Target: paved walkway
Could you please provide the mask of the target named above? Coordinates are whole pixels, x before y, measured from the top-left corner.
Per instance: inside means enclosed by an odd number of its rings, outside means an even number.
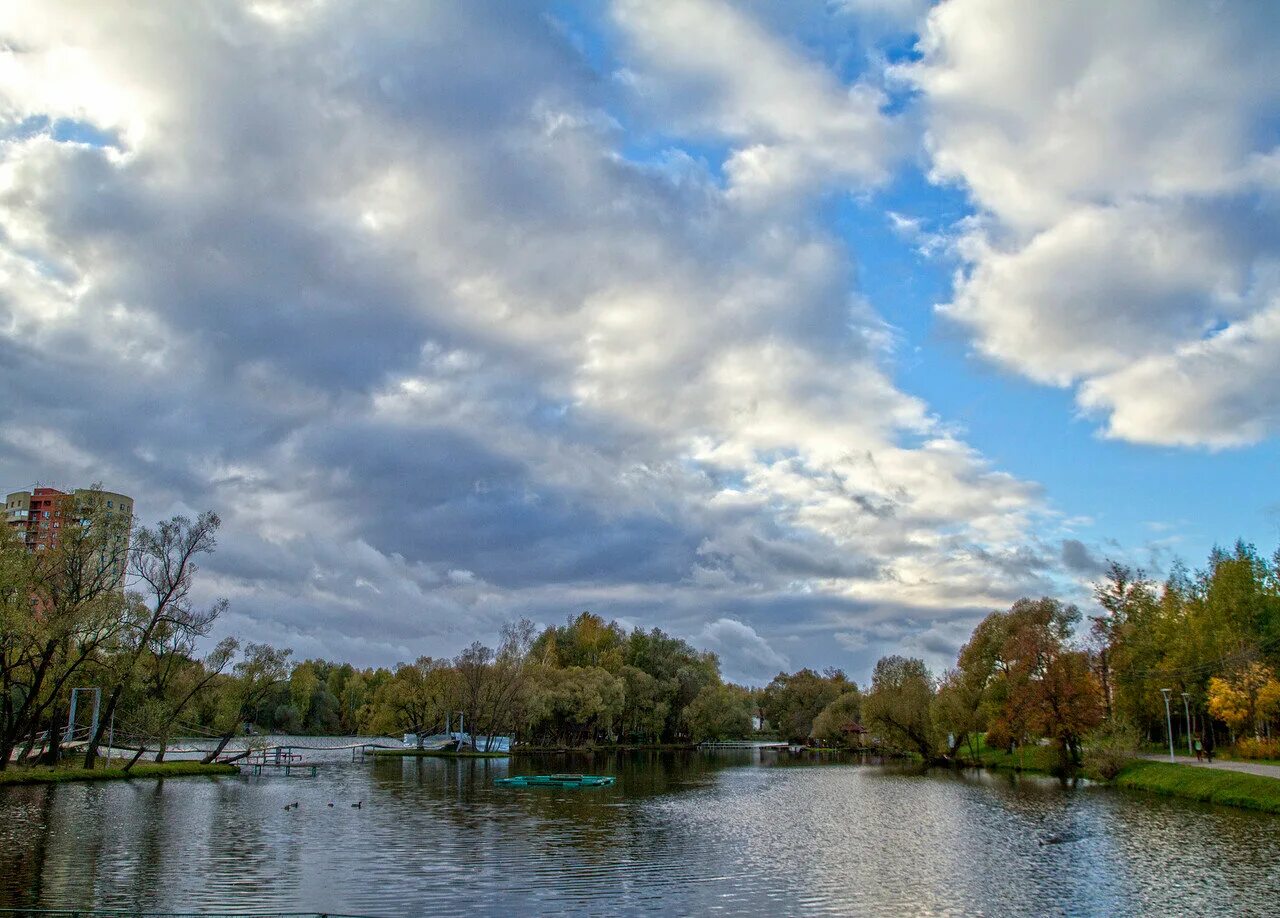
[[[1225,761],[1220,759],[1213,762],[1199,762],[1190,757],[1178,757],[1175,763],[1194,767],[1198,767],[1240,772],[1280,779],[1280,765],[1273,765],[1241,761]],[[1150,761],[1169,762],[1169,755],[1149,754],[1144,754],[1139,757]]]

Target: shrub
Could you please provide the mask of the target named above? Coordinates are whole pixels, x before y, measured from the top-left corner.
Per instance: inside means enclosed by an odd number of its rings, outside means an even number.
[[[1267,740],[1252,738],[1242,738],[1236,742],[1232,749],[1233,757],[1241,759],[1280,759],[1280,740]]]
[[[1085,744],[1085,763],[1088,768],[1102,778],[1109,781],[1114,779],[1136,755],[1139,743],[1138,731],[1130,724],[1120,721],[1114,721],[1101,726],[1090,734]]]

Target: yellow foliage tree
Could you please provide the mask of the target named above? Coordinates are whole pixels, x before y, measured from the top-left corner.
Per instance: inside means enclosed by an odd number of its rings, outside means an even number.
[[[1208,689],[1208,709],[1213,716],[1225,722],[1234,730],[1243,732],[1251,728],[1260,737],[1262,721],[1280,711],[1280,684],[1271,668],[1257,662],[1247,665],[1230,676],[1210,678]]]

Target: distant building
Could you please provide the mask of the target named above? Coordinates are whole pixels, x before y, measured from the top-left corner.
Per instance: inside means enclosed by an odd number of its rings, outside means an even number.
[[[57,545],[62,527],[68,525],[79,525],[81,510],[87,501],[91,490],[81,488],[68,493],[55,488],[39,486],[30,491],[16,491],[5,496],[4,523],[14,535],[20,538],[31,551],[44,550]],[[108,514],[132,515],[134,499],[123,494],[101,491],[100,495]]]

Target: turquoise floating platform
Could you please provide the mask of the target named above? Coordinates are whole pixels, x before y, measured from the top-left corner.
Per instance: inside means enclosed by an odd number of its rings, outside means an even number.
[[[494,785],[508,787],[595,787],[610,786],[614,784],[616,779],[612,776],[602,776],[575,774],[553,774],[551,775],[539,775],[521,776],[496,779]]]

